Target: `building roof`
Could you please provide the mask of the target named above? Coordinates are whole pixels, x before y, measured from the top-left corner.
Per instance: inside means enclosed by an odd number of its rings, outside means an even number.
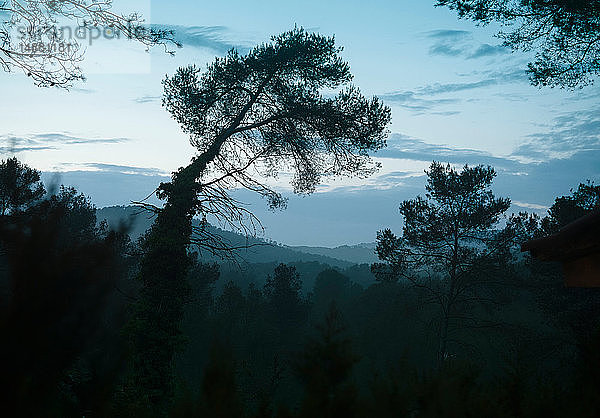
[[[600,211],[596,211],[565,226],[558,232],[548,237],[528,241],[522,245],[521,250],[530,252],[533,257],[545,261],[557,261],[561,262],[565,279],[566,287],[600,287]]]
[[[567,261],[588,256],[595,253],[600,253],[600,210],[583,217],[565,226],[558,232],[550,236],[529,241],[521,245],[521,252],[529,251],[534,258],[547,261]]]

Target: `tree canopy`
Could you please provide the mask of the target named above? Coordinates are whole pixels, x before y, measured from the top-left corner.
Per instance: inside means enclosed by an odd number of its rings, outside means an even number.
[[[541,224],[542,233],[546,235],[557,232],[561,228],[578,219],[596,210],[600,210],[600,185],[596,185],[589,180],[587,183],[580,183],[576,190],[571,190],[571,195],[564,196],[556,198],[554,204],[548,209],[548,216],[542,219]]]
[[[504,42],[506,46],[527,51],[531,50],[536,51],[535,60],[528,65],[531,84],[538,86],[566,87],[570,88],[581,87],[591,83],[600,73],[600,1],[596,0],[437,0],[437,6],[445,6],[457,11],[459,17],[473,20],[479,23],[486,24],[495,21],[514,29],[510,31],[501,31],[498,35]]]
[[[276,176],[281,170],[290,169],[294,172],[292,183],[296,192],[311,193],[323,175],[369,175],[374,167],[366,153],[385,147],[386,129],[391,117],[390,110],[377,98],[368,99],[361,94],[358,88],[348,84],[352,79],[349,66],[339,55],[341,48],[336,46],[334,38],[307,32],[300,27],[272,38],[272,42],[257,46],[244,56],[233,50],[224,58],[218,58],[203,72],[195,66],[179,69],[175,75],[165,80],[164,105],[191,138],[191,142],[211,163],[210,169],[202,173],[203,192],[218,194],[214,188],[240,186],[248,188],[269,197],[274,207],[282,203],[277,193],[258,182],[251,168],[266,176]],[[211,201],[199,201],[198,212],[212,212]],[[169,195],[171,186],[163,185],[162,191]],[[332,94],[323,95],[323,89],[328,89]]]
[[[30,205],[36,201],[42,198],[45,193],[44,187],[40,180],[40,172],[22,163],[15,157],[6,160],[0,161],[0,215],[5,215],[16,210],[20,210]]]
[[[393,281],[403,278],[426,292],[428,300],[439,305],[441,312],[439,332],[440,344],[439,355],[441,360],[446,359],[449,335],[452,331],[450,325],[460,319],[464,322],[465,316],[461,310],[467,303],[485,299],[480,295],[481,288],[494,280],[495,258],[503,253],[512,235],[499,229],[495,229],[501,217],[510,207],[510,200],[506,198],[496,198],[489,188],[496,174],[492,167],[479,166],[471,167],[465,165],[461,172],[449,166],[434,161],[427,172],[426,195],[402,202],[400,212],[404,218],[403,234],[399,238],[389,229],[378,232],[376,248],[379,258],[384,262],[372,265],[373,272],[380,281]]]

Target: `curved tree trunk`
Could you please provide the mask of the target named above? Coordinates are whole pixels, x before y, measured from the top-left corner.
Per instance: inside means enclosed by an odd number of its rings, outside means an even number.
[[[192,222],[198,186],[197,179],[216,156],[222,143],[214,146],[196,159],[191,164],[174,175],[172,182],[166,185],[167,191],[167,201],[163,209],[159,212],[154,224],[146,239],[139,277],[142,283],[142,288],[129,329],[132,353],[132,374],[129,388],[134,402],[141,402],[141,407],[149,409],[158,416],[165,414],[173,395],[174,371],[174,355],[183,342],[180,326],[190,293],[188,279],[189,270],[191,263],[188,253],[188,247],[192,230]]]
[[[140,300],[136,305],[135,313],[129,327],[133,360],[131,391],[137,402],[149,403],[152,415],[165,415],[173,395],[174,367],[173,360],[175,352],[182,343],[182,334],[180,328],[185,306],[189,296],[188,274],[191,263],[188,254],[188,247],[192,230],[192,219],[196,211],[197,195],[201,186],[197,181],[212,161],[216,159],[228,138],[237,133],[240,125],[274,74],[274,71],[266,77],[229,125],[216,136],[208,148],[189,165],[175,173],[171,182],[160,186],[167,199],[165,206],[160,212],[147,238],[140,274],[142,288]]]

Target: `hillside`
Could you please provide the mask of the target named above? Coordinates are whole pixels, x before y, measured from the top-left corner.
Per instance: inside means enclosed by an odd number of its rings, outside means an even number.
[[[332,248],[324,247],[294,246],[290,247],[296,251],[300,251],[305,253],[319,255],[360,264],[366,263],[369,264],[376,262],[378,259],[375,253],[375,243],[362,243],[355,245],[345,245]]]
[[[297,262],[316,263],[344,269],[356,264],[372,263],[376,260],[373,250],[375,244],[361,244],[354,246],[344,246],[333,248],[301,246],[295,247],[272,243],[260,238],[244,236],[230,231],[226,231],[215,227],[210,227],[233,246],[253,245],[251,248],[240,250],[238,254],[239,260],[243,263],[292,263]],[[153,218],[151,214],[137,207],[129,206],[114,206],[98,209],[97,214],[98,222],[106,220],[110,227],[116,228],[122,223],[129,225],[131,238],[136,240],[152,226]],[[211,261],[219,261],[218,259],[207,254],[202,254],[204,260]]]

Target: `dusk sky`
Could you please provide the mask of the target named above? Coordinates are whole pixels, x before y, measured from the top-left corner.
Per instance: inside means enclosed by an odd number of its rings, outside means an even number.
[[[265,203],[245,191],[238,194],[264,222],[265,237],[291,245],[315,245],[332,246],[375,241],[376,231],[388,226],[398,232],[402,221],[397,209],[401,201],[424,193],[425,170],[433,160],[459,165],[490,164],[499,172],[493,188],[497,195],[512,198],[514,211],[535,211],[543,214],[555,199],[587,179],[600,181],[600,87],[594,86],[575,91],[532,87],[524,70],[531,54],[507,51],[493,35],[499,27],[477,27],[470,21],[460,21],[452,11],[434,7],[434,1],[312,1],[292,2],[270,1],[126,1],[114,0],[117,10],[140,10],[149,23],[173,29],[184,46],[173,58],[157,47],[148,53],[130,41],[98,39],[89,46],[83,67],[88,79],[69,91],[38,88],[23,74],[0,72],[2,99],[0,103],[0,158],[15,156],[45,173],[44,179],[76,186],[99,207],[125,204],[145,197],[176,168],[187,164],[196,151],[171,117],[161,106],[162,79],[182,65],[195,64],[202,68],[231,48],[243,51],[297,25],[325,35],[334,35],[355,77],[353,81],[367,95],[379,95],[392,109],[393,120],[387,148],[374,155],[383,168],[369,179],[326,179],[315,195],[291,198],[284,212],[268,213]],[[291,189],[283,178],[276,186],[288,196]]]

